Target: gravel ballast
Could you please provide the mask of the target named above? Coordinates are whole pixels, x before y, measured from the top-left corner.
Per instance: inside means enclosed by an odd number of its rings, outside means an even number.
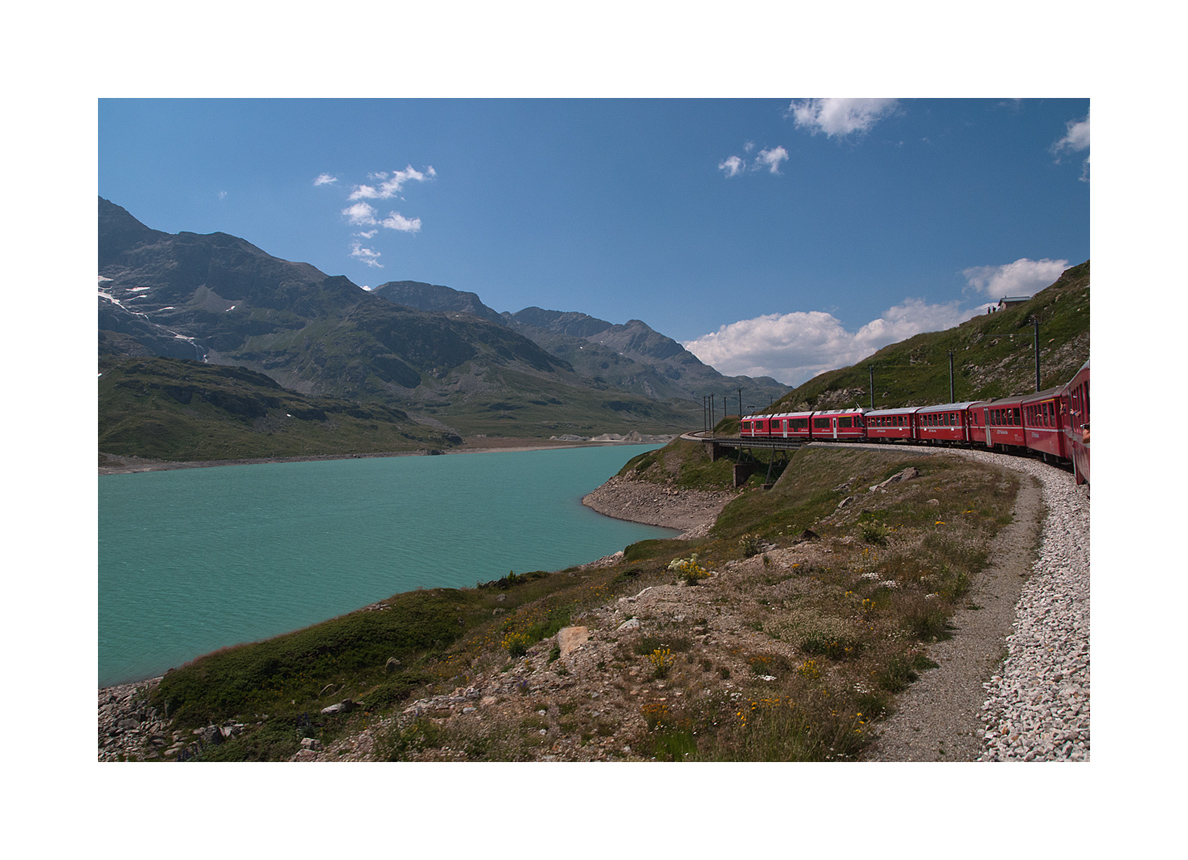
[[[939,666],[925,673],[897,701],[897,712],[881,726],[879,742],[865,758],[871,761],[1089,761],[1090,733],[1090,505],[1088,485],[1076,486],[1072,474],[1031,459],[974,450],[955,453],[1024,474],[1012,521],[994,541],[992,562],[971,591],[966,607],[953,618],[954,637],[929,649],[929,655]]]
[[[1090,509],[1088,487],[1076,487],[1072,476],[1029,460],[1017,460],[1013,467],[1039,478],[1047,510],[1038,557],[1017,604],[1013,632],[1006,638],[1007,656],[1000,670],[984,685],[987,693],[981,718],[985,724],[983,761],[1089,761],[1090,745]]]

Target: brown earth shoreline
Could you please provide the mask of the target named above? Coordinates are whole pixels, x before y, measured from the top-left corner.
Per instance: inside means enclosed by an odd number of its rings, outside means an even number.
[[[169,461],[100,453],[98,471],[99,476],[106,475],[239,465],[399,457],[414,456],[427,456],[435,454],[490,453],[505,451],[529,451],[589,447],[600,447],[649,443],[630,440],[614,441],[575,441],[512,437],[500,438],[472,437],[456,448],[441,450],[425,448],[413,451],[348,454],[306,455],[288,457],[275,457],[198,461]]]
[[[725,506],[737,497],[736,493],[676,489],[648,482],[631,480],[616,475],[581,500],[584,505],[603,515],[622,520],[680,530],[682,540],[705,536]]]

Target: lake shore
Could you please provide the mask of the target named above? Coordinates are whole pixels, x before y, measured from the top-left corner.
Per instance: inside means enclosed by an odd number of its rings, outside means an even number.
[[[559,440],[513,437],[467,437],[459,447],[447,449],[421,449],[413,451],[352,454],[335,454],[197,461],[168,461],[99,453],[98,472],[100,476],[109,475],[224,466],[378,458],[514,451],[521,452],[571,448],[645,444],[662,444],[670,440],[672,436],[656,437],[632,434],[621,439]]]

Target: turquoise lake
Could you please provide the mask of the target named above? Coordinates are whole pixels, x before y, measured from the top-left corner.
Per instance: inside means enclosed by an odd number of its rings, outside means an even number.
[[[631,457],[658,446],[642,445],[249,465],[105,476],[98,481],[98,684],[104,686],[152,677],[217,648],[274,636],[348,612],[396,593],[423,587],[471,587],[514,571],[555,570],[601,558],[639,540],[675,535],[674,531],[609,519],[581,506],[580,499],[618,471]]]

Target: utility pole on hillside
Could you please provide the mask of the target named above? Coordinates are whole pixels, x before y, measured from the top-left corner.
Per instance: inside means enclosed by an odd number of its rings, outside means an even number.
[[[870,407],[872,411],[875,409],[874,390],[874,383],[873,364],[869,365],[870,381]]]
[[[1034,329],[1035,376],[1036,392],[1040,391],[1041,382],[1040,365],[1039,326],[1038,316],[1032,315],[1029,321],[1033,323]]]
[[[949,403],[955,403],[954,384],[954,353],[952,349],[948,350],[950,377],[950,394]]]

